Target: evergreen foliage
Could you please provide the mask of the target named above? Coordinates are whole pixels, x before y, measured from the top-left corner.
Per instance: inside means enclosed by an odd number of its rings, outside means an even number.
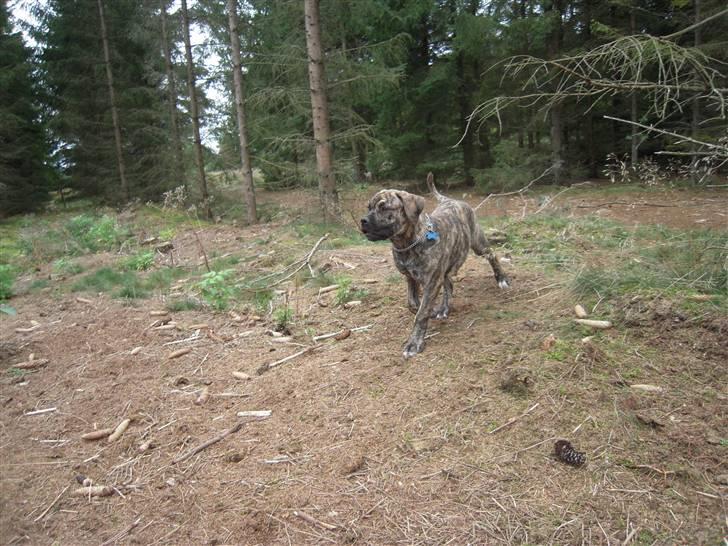
[[[38,91],[33,82],[33,69],[30,52],[24,45],[20,34],[11,32],[6,3],[0,3],[0,217],[36,210],[48,201],[52,173],[47,164],[48,149],[38,101]]]

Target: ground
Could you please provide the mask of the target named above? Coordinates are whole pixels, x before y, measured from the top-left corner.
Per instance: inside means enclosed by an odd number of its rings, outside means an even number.
[[[156,255],[153,267],[118,293],[87,280],[105,266],[120,271],[130,247],[80,252],[56,260],[37,221],[26,221],[18,233],[32,241],[19,248],[34,265],[20,274],[10,304],[18,312],[0,322],[0,534],[3,544],[718,544],[726,532],[728,426],[726,421],[728,333],[724,276],[728,194],[718,191],[572,191],[556,197],[558,189],[537,196],[491,199],[478,211],[484,225],[505,231],[505,243],[496,247],[514,283],[510,290],[499,291],[486,262],[471,255],[458,276],[450,319],[431,322],[426,352],[404,362],[400,351],[413,321],[387,245],[364,242],[352,228],[371,190],[343,192],[348,228],[327,228],[310,220],[318,200],[313,192],[263,193],[260,198],[269,223],[243,228],[224,216],[219,224],[192,223],[142,208],[123,211],[117,219],[131,227],[133,245],[161,232],[174,243],[173,255]],[[567,466],[553,455],[554,441],[565,438],[588,458],[582,467]],[[118,440],[84,441],[82,434],[116,426],[127,417],[132,422]],[[612,321],[611,329],[595,330],[574,323],[574,304],[583,304],[591,318]],[[110,497],[75,496],[78,476],[112,488]],[[241,422],[242,428],[184,460],[174,459]],[[205,259],[225,277],[221,283],[203,276]],[[239,411],[270,410],[268,419],[237,417]],[[48,362],[31,370],[16,367],[31,356]],[[262,368],[310,347],[315,349],[258,374]],[[302,260],[326,231],[330,232],[308,264]],[[145,279],[174,270],[161,288]],[[677,262],[676,254],[700,245],[699,252]],[[343,331],[344,335],[314,342],[312,336]],[[238,282],[236,294],[212,291]],[[251,288],[270,287],[261,300]],[[129,299],[130,287],[146,296]],[[319,295],[328,283],[340,288]],[[474,206],[484,198],[465,196]],[[170,359],[179,348],[190,352]]]

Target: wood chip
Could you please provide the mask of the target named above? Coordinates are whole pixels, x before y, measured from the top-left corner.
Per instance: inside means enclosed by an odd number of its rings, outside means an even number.
[[[92,300],[85,298],[81,297],[77,297],[75,298],[76,302],[85,304],[89,305],[93,303]]]
[[[662,393],[664,390],[662,387],[654,385],[648,384],[634,384],[629,386],[630,388],[641,391],[646,392]]]
[[[612,327],[612,323],[609,321],[594,320],[584,319],[575,319],[575,323],[597,329],[607,329]]]
[[[30,333],[39,328],[40,326],[41,325],[37,324],[27,328],[16,328],[15,331],[17,333]]]
[[[141,346],[137,346],[130,351],[130,355],[132,355],[133,356],[138,354],[142,349],[142,347]]]
[[[192,351],[192,347],[185,347],[173,352],[168,355],[168,359],[175,359],[180,357],[191,352]]]
[[[73,491],[73,495],[77,496],[98,497],[109,496],[113,494],[113,489],[107,486],[90,486],[78,488]]]
[[[108,436],[107,441],[111,443],[119,439],[123,434],[130,424],[131,420],[127,418],[122,421],[116,428],[111,435]]]
[[[115,430],[111,428],[105,428],[103,429],[99,429],[82,435],[81,438],[86,441],[93,441],[105,438],[112,434]]]
[[[14,368],[26,370],[39,368],[45,366],[49,363],[49,359],[31,359],[31,360],[13,365]]]
[[[341,341],[347,338],[351,335],[351,330],[347,328],[347,329],[342,330],[338,335],[334,336],[335,341]]]
[[[187,329],[192,330],[197,330],[208,329],[210,328],[208,324],[206,323],[198,323],[187,326]]]
[[[250,411],[242,411],[237,413],[237,417],[251,417],[259,419],[265,419],[271,416],[273,410],[252,410]]]
[[[195,399],[194,404],[197,405],[202,405],[206,403],[209,399],[210,395],[209,388],[204,386],[197,398]]]
[[[363,301],[355,300],[347,302],[342,306],[346,309],[350,309],[361,305]]]
[[[149,313],[150,316],[155,317],[163,317],[168,316],[169,312],[166,310],[151,310]]]
[[[251,379],[251,376],[246,373],[237,371],[233,371],[232,374],[235,378],[240,380],[244,380],[246,381]]]
[[[541,345],[541,349],[544,351],[548,351],[552,348],[553,348],[556,342],[556,338],[553,334],[549,334],[542,342]]]
[[[588,314],[584,307],[580,305],[576,305],[574,308],[574,312],[577,318],[582,319],[588,318]]]

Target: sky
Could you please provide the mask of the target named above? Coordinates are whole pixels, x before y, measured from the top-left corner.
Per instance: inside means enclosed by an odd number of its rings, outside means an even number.
[[[26,44],[30,47],[37,48],[39,44],[24,30],[22,22],[32,25],[37,24],[37,20],[31,13],[31,5],[47,6],[47,0],[9,0],[8,4],[14,29],[23,33]],[[207,124],[204,119],[201,135],[204,145],[216,151],[220,148],[215,137],[214,117],[210,117]],[[205,89],[207,97],[220,109],[226,105],[227,98],[220,84],[212,81]],[[205,26],[193,23],[190,28],[190,40],[193,50],[197,46],[201,45],[210,37]],[[202,58],[203,65],[211,72],[218,71],[221,62],[219,56],[212,53]],[[170,8],[170,13],[176,13],[180,8],[180,0],[174,0]],[[188,8],[192,8],[196,4],[196,0],[188,0]],[[177,44],[177,53],[181,56],[183,48],[182,44]]]

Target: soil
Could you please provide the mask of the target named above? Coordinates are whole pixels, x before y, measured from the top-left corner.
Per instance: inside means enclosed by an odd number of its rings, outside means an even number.
[[[2,318],[0,338],[0,538],[3,544],[610,544],[716,544],[726,532],[727,391],[728,321],[720,314],[695,320],[682,316],[663,301],[622,302],[619,327],[599,333],[583,347],[571,324],[574,301],[556,277],[508,263],[514,288],[500,292],[485,264],[471,255],[458,276],[452,317],[431,322],[426,352],[404,362],[400,353],[413,319],[386,244],[335,249],[323,246],[316,265],[351,276],[356,287],[369,291],[362,304],[348,309],[335,305],[333,292],[319,297],[317,287],[288,285],[286,297],[295,314],[287,341],[271,335],[273,323],[250,312],[180,311],[160,319],[149,312],[165,308],[162,296],[132,306],[106,296],[31,294],[12,299],[18,317]],[[648,198],[640,194],[595,199],[580,195],[563,198],[562,213],[599,215],[628,223],[660,223],[674,227],[726,227],[726,195],[675,191]],[[247,229],[218,224],[200,232],[206,250],[221,255],[278,232],[274,223]],[[262,193],[261,202],[274,200],[284,211],[316,205],[312,192]],[[257,375],[258,369],[312,346],[311,336],[371,325],[368,329],[318,342],[317,349]],[[567,466],[552,454],[555,440],[565,438],[588,457],[582,467]],[[83,441],[80,436],[96,429],[113,428],[128,417],[132,424],[117,441]],[[74,496],[78,475],[113,488],[110,497]],[[523,206],[519,197],[488,203],[482,214],[518,216]],[[189,264],[199,260],[193,233],[177,235],[178,260]],[[241,422],[244,427],[178,464],[173,459]],[[542,346],[551,333],[575,349],[563,358]],[[50,362],[21,376],[9,369],[32,355]],[[343,201],[352,218],[357,218],[367,195]],[[237,418],[238,411],[271,410],[269,419]],[[303,257],[310,247],[293,244],[288,253]],[[192,351],[172,360],[168,354],[185,346]],[[204,404],[194,403],[204,387],[211,395]],[[174,321],[176,329],[157,329],[166,320]],[[232,371],[247,373],[250,380],[234,378]],[[659,387],[659,391],[642,390],[634,384]],[[528,199],[529,211],[541,205]]]

